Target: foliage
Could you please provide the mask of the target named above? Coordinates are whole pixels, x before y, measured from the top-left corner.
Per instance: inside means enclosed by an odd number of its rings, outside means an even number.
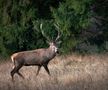
[[[107,43],[108,41],[108,24],[107,26],[108,20],[108,14],[107,12],[108,4],[107,0],[79,0],[45,0],[36,0],[38,1],[32,0],[0,0],[0,54],[6,56],[14,52],[26,50],[30,50],[32,49],[44,47],[48,47],[46,40],[42,34],[40,28],[40,24],[43,24],[43,30],[48,37],[52,40],[56,38],[58,29],[61,34],[61,38],[60,39],[62,42],[60,46],[59,45],[61,53],[67,53],[72,52],[72,50],[84,52],[90,52],[90,53],[94,52],[98,52],[107,51],[108,49]],[[55,24],[59,27],[57,28],[56,26],[55,28]],[[84,47],[83,49],[80,47]],[[88,49],[91,48],[93,49]]]

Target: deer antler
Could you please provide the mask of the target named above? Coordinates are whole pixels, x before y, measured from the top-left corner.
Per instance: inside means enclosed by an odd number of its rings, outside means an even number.
[[[58,32],[58,34],[55,40],[56,42],[60,37],[60,33],[59,29],[60,29],[58,25],[56,24],[53,25],[58,29],[56,29]]]
[[[50,41],[50,40],[45,34],[43,30],[43,24],[41,22],[40,26],[41,32],[44,37],[49,41]]]

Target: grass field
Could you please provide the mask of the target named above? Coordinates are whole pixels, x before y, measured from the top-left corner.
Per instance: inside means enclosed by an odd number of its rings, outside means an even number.
[[[52,60],[49,64],[49,68],[51,73],[51,76],[48,76],[48,75],[44,69],[45,68],[41,68],[40,72],[38,76],[36,76],[37,66],[28,66],[30,67],[25,66],[22,68],[21,68],[20,72],[24,75],[25,79],[24,80],[16,74],[15,75],[15,81],[16,82],[12,83],[10,75],[10,71],[12,70],[12,65],[11,60],[9,60],[5,62],[1,62],[0,67],[0,90],[108,90],[108,54],[100,55],[88,55],[84,56],[78,55],[73,54],[75,55],[59,56],[58,56]]]

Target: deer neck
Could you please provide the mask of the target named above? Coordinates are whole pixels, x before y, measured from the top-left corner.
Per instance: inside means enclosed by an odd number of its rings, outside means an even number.
[[[48,55],[51,59],[55,57],[56,55],[55,49],[53,47],[50,47],[47,49],[48,51],[47,50],[48,54],[47,52]]]

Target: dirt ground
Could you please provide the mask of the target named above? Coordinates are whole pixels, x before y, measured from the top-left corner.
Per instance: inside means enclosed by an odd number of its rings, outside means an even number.
[[[24,80],[16,74],[15,75],[15,80],[14,84],[11,80],[10,72],[12,69],[12,64],[10,59],[5,62],[2,62],[1,60],[0,69],[0,90],[108,90],[108,54],[98,55],[84,55],[86,56],[77,55],[73,54],[75,55],[59,56],[58,56],[51,61],[48,66],[51,73],[51,76],[48,75],[44,69],[45,68],[41,68],[40,72],[38,76],[36,76],[37,68],[37,66],[25,66],[21,68],[20,72],[24,75],[25,79]]]

